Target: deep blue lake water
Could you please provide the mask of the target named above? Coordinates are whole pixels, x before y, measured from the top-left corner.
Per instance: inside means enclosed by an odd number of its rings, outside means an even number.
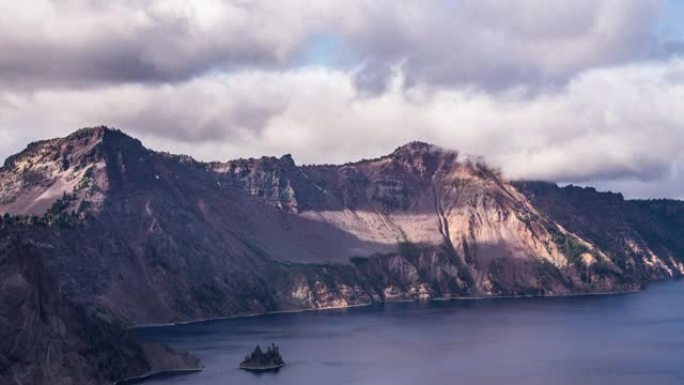
[[[638,294],[560,298],[473,300],[419,303],[397,303],[350,309],[281,314],[167,327],[139,329],[139,334],[145,338],[163,341],[178,349],[192,352],[202,360],[207,369],[199,373],[152,380],[145,384],[221,385],[232,384],[262,384],[293,385],[383,384],[542,385],[564,384],[581,385],[684,384],[684,281],[652,284],[646,291]],[[238,363],[257,343],[263,345],[277,342],[288,365],[278,373],[257,375],[237,370]]]

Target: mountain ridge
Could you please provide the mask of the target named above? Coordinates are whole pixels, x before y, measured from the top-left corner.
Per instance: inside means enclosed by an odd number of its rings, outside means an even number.
[[[458,153],[422,142],[411,142],[379,158],[337,165],[297,165],[291,156],[239,159],[222,162],[199,162],[187,156],[152,151],[121,131],[100,127],[78,131],[64,138],[35,142],[7,161],[0,172],[0,229],[32,246],[32,257],[39,261],[67,302],[104,314],[126,325],[175,322],[277,311],[350,306],[392,300],[523,295],[557,295],[638,290],[649,281],[683,276],[683,247],[678,238],[684,228],[684,203],[675,200],[659,204],[628,201],[588,190],[579,192],[537,182],[510,182],[478,158],[460,157]]]

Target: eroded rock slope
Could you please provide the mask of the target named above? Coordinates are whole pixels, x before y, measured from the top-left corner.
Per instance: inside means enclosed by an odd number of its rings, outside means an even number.
[[[33,143],[24,151],[8,159],[0,170],[0,208],[5,249],[17,242],[31,246],[30,259],[14,252],[6,274],[12,278],[27,261],[38,266],[47,278],[20,284],[32,293],[41,282],[50,282],[63,300],[88,314],[102,314],[126,325],[173,322],[271,311],[344,306],[399,299],[472,296],[521,295],[548,295],[635,290],[650,280],[682,276],[683,220],[681,201],[625,201],[620,197],[533,183],[511,183],[481,162],[426,143],[414,142],[380,158],[341,165],[298,166],[290,156],[203,163],[185,156],[154,152],[120,131],[98,127],[80,130],[67,137]],[[20,322],[7,312],[0,315],[6,323]],[[39,315],[41,306],[26,310]],[[60,315],[59,305],[48,312]],[[5,365],[16,372],[17,364]]]

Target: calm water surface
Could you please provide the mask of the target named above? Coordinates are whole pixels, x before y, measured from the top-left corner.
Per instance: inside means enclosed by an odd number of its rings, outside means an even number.
[[[653,285],[641,294],[565,298],[513,299],[388,304],[354,309],[284,314],[138,330],[144,338],[163,341],[179,349],[191,352],[201,358],[207,369],[199,373],[152,380],[145,384],[221,385],[232,384],[275,384],[279,385],[396,384],[528,385],[579,384],[623,385],[640,384],[684,385],[684,281]],[[262,345],[277,342],[288,365],[278,373],[257,375],[235,369],[242,358],[258,343]]]

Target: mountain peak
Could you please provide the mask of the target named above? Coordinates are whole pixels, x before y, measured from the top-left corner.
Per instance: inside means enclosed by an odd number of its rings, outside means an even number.
[[[101,126],[85,127],[78,129],[65,137],[65,139],[77,139],[85,137],[100,136],[104,135],[106,133],[116,133],[114,132],[123,133],[119,130],[102,125]]]
[[[7,158],[3,167],[5,169],[14,169],[20,164],[24,163],[28,159],[38,160],[38,158],[81,157],[84,155],[91,155],[91,153],[98,145],[103,144],[116,147],[131,146],[138,148],[143,148],[142,143],[138,140],[126,134],[120,130],[102,125],[103,126],[85,127],[77,130],[66,136],[51,139],[36,141],[31,143],[22,151]]]
[[[392,158],[397,159],[422,158],[426,156],[434,157],[445,156],[450,156],[455,158],[458,154],[456,151],[445,149],[439,146],[430,143],[419,141],[412,141],[395,149],[389,156]]]
[[[296,165],[294,160],[291,154],[288,153],[280,157],[279,160],[283,163],[291,167],[295,167]]]
[[[77,130],[63,138],[58,138],[67,141],[82,140],[88,138],[92,138],[103,141],[122,143],[128,142],[131,144],[138,146],[142,146],[142,143],[137,139],[116,128],[113,128],[102,125],[101,126],[85,127]]]
[[[393,154],[410,153],[424,153],[429,152],[442,151],[441,147],[426,142],[418,141],[412,141],[408,143],[401,146],[394,150]]]
[[[43,214],[59,199],[68,195],[76,208],[85,200],[91,203],[100,201],[111,183],[106,171],[107,164],[115,165],[117,170],[124,168],[126,160],[138,162],[146,152],[141,142],[125,134],[121,131],[104,126],[81,128],[64,137],[34,142],[28,145],[22,152],[8,157],[0,171],[0,210],[16,214]]]
[[[421,169],[425,167],[430,169],[434,169],[437,163],[442,163],[444,162],[452,164],[456,161],[458,154],[456,151],[448,150],[436,145],[420,141],[413,141],[399,147],[388,156],[392,160],[401,164],[411,165],[411,167],[417,166]]]

